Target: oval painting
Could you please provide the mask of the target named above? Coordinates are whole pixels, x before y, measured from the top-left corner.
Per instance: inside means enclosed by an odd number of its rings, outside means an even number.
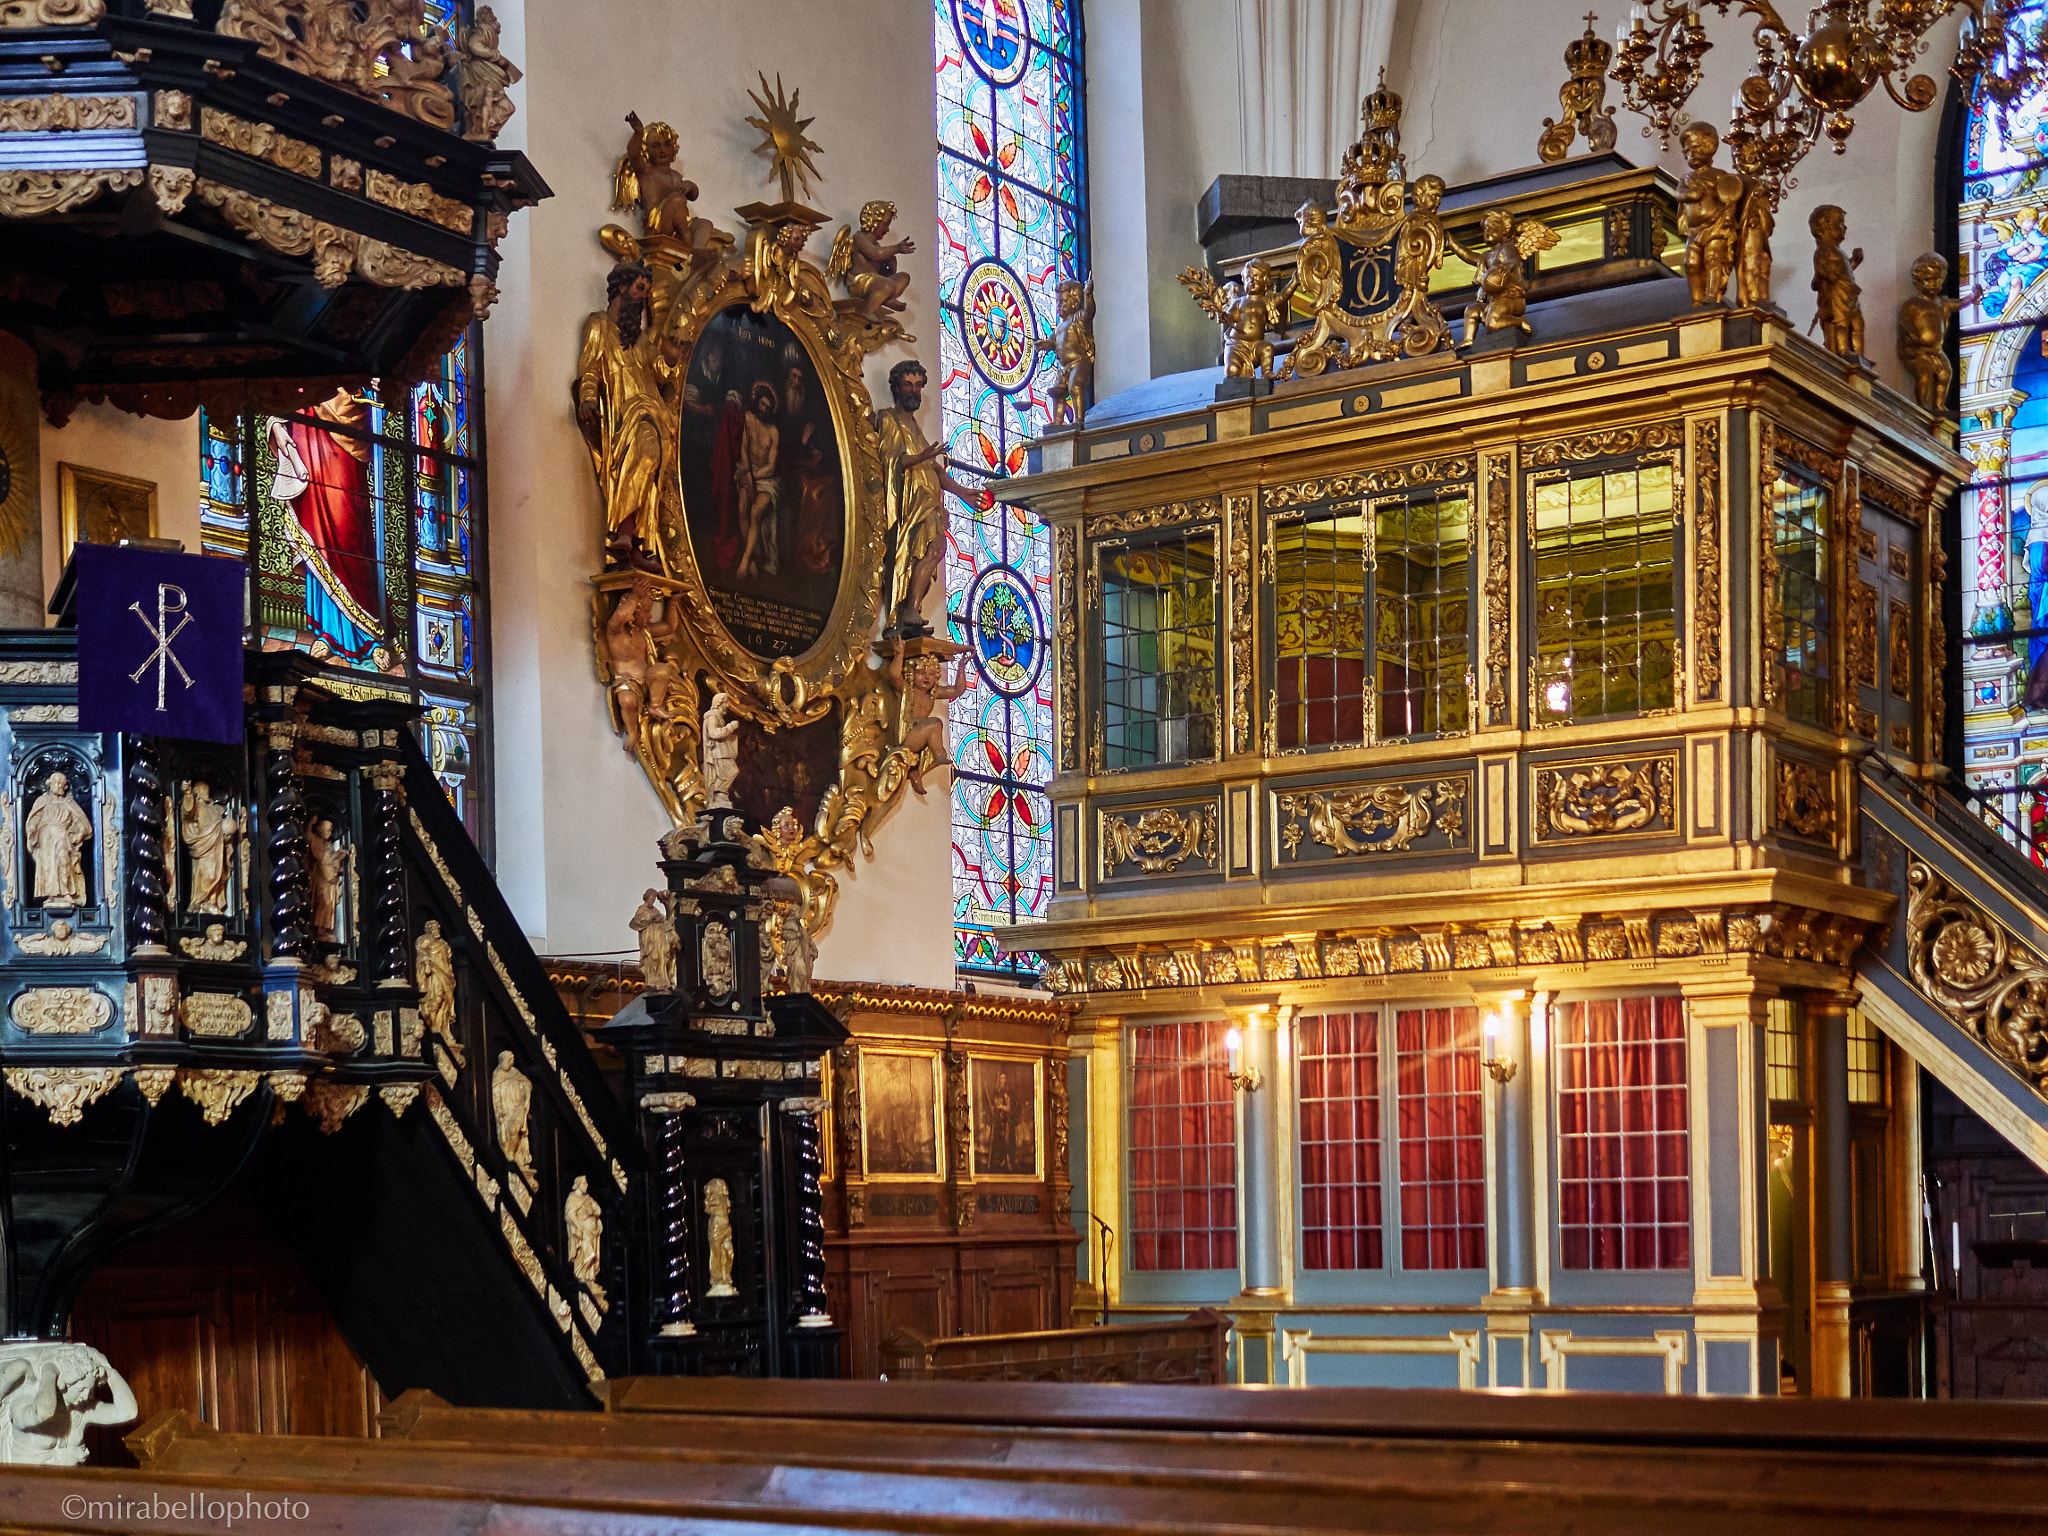
[[[705,324],[691,354],[685,384],[679,460],[684,505],[692,552],[716,613],[736,642],[763,658],[795,656],[807,651],[825,631],[838,591],[847,518],[844,469],[829,400],[813,361],[795,330],[771,314],[756,314],[743,304],[719,311]]]

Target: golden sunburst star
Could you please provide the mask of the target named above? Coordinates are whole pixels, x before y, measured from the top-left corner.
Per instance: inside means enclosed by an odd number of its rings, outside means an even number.
[[[800,90],[785,96],[779,73],[771,93],[764,71],[760,73],[761,91],[748,94],[762,115],[746,117],[745,121],[763,132],[764,140],[755,150],[772,153],[771,176],[780,179],[783,202],[794,201],[796,185],[800,182],[805,198],[811,195],[811,179],[824,179],[810,156],[813,151],[822,153],[822,148],[803,133],[815,118],[798,118]]]

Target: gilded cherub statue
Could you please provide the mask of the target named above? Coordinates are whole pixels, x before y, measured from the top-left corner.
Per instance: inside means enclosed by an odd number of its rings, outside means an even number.
[[[1860,360],[1864,353],[1865,329],[1860,303],[1860,288],[1851,275],[1864,259],[1861,247],[1844,257],[1841,244],[1846,235],[1846,216],[1841,206],[1821,205],[1809,217],[1809,228],[1815,239],[1811,287],[1818,297],[1816,315],[1809,329],[1820,328],[1825,346],[1837,355]]]
[[[1686,272],[1693,302],[1697,308],[1724,304],[1731,274],[1735,278],[1737,304],[1747,307],[1769,304],[1772,261],[1768,242],[1775,222],[1769,192],[1743,173],[1718,169],[1712,163],[1719,146],[1719,134],[1711,124],[1695,121],[1682,130],[1681,147],[1690,170],[1680,186],[1680,232],[1686,239]]]
[[[909,755],[908,782],[921,799],[926,796],[924,752],[932,753],[932,766],[952,767],[943,705],[968,691],[966,655],[959,657],[951,684],[946,681],[944,660],[927,649],[908,656],[909,646],[899,647],[890,662],[889,679],[901,695],[905,726],[900,749]]]
[[[687,262],[695,270],[710,265],[731,242],[731,237],[715,229],[710,220],[693,215],[691,207],[700,190],[675,167],[680,142],[676,131],[666,123],[643,124],[635,111],[625,116],[633,132],[614,172],[613,211],[640,210],[642,225],[641,254],[648,259],[669,258],[676,266]]]
[[[1369,359],[1358,356],[1358,341],[1368,333],[1368,324],[1349,313],[1343,305],[1343,262],[1340,247],[1322,207],[1309,202],[1297,210],[1297,224],[1303,239],[1298,249],[1293,287],[1293,307],[1297,312],[1306,311],[1314,316],[1311,332],[1297,343],[1282,370],[1283,376],[1314,377],[1333,365],[1343,368]]]
[[[1914,381],[1916,400],[1925,411],[1938,414],[1945,410],[1953,373],[1945,345],[1949,319],[1975,297],[1977,290],[1953,300],[1943,293],[1948,273],[1947,260],[1939,254],[1927,252],[1912,263],[1911,278],[1916,293],[1901,303],[1897,325],[1897,357]]]
[[[886,242],[897,211],[893,202],[872,199],[861,207],[858,232],[851,226],[842,226],[834,242],[827,265],[827,275],[841,280],[859,318],[870,325],[890,325],[900,334],[900,328],[884,311],[902,313],[907,307],[900,299],[910,283],[910,274],[897,271],[897,257],[915,252],[915,242],[909,238]],[[915,337],[901,336],[904,341],[914,341]]]
[[[1487,248],[1477,266],[1474,298],[1467,307],[1464,343],[1469,348],[1482,333],[1514,328],[1534,334],[1526,316],[1525,258],[1559,244],[1557,231],[1538,219],[1516,219],[1508,209],[1494,208],[1486,214],[1482,234]]]
[[[1092,327],[1096,306],[1092,277],[1088,282],[1062,281],[1058,291],[1058,319],[1051,337],[1036,341],[1037,352],[1054,354],[1057,364],[1049,392],[1049,425],[1056,426],[1069,422],[1078,427],[1084,422],[1088,393],[1092,391],[1095,348]]]
[[[1446,185],[1442,178],[1430,174],[1419,177],[1411,186],[1414,209],[1404,218],[1396,234],[1394,268],[1399,297],[1384,321],[1388,334],[1398,340],[1402,352],[1409,357],[1424,356],[1449,345],[1449,326],[1428,295],[1430,278],[1449,250],[1477,267],[1483,259],[1448,235],[1439,212]]]
[[[1226,377],[1253,378],[1262,371],[1270,379],[1273,375],[1274,348],[1266,333],[1283,325],[1287,300],[1292,290],[1291,281],[1275,288],[1270,267],[1259,257],[1247,261],[1240,280],[1219,285],[1205,269],[1189,265],[1178,280],[1189,289],[1197,304],[1217,321],[1224,331]]]

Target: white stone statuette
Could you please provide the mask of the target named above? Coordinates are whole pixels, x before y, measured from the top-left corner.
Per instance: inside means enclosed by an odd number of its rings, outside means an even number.
[[[608,1305],[606,1292],[598,1280],[601,1265],[602,1209],[598,1201],[589,1193],[587,1176],[577,1175],[565,1203],[565,1224],[568,1234],[570,1267],[577,1280],[601,1309]]]
[[[213,799],[209,783],[197,782],[186,785],[181,805],[180,830],[188,855],[190,874],[185,910],[197,914],[225,915],[229,914],[229,886],[240,825],[228,806]],[[315,900],[317,913],[319,869],[316,843]]]
[[[669,911],[666,892],[651,888],[644,892],[642,902],[631,919],[629,926],[638,935],[642,970],[647,992],[657,994],[673,993],[676,986],[676,965],[678,942],[673,918]]]
[[[732,808],[731,789],[738,775],[738,741],[739,722],[729,716],[730,698],[722,692],[715,695],[701,719],[702,769],[709,809]]]
[[[530,1189],[538,1190],[538,1179],[532,1157],[528,1124],[532,1093],[532,1083],[514,1064],[514,1056],[510,1050],[501,1050],[490,1082],[495,1127],[500,1148],[509,1165],[523,1178]]]
[[[330,818],[318,817],[307,827],[307,836],[311,866],[309,884],[315,939],[331,942],[340,942],[339,916],[348,850]]]
[[[8,1339],[0,1342],[0,1464],[70,1466],[85,1462],[89,1454],[83,1438],[90,1425],[128,1425],[138,1417],[135,1398],[127,1383],[99,1351],[87,1345],[61,1340]]]
[[[51,773],[25,821],[26,840],[34,868],[33,895],[50,908],[74,908],[87,905],[89,898],[80,850],[94,836],[90,818],[71,796],[69,776],[60,771]]]

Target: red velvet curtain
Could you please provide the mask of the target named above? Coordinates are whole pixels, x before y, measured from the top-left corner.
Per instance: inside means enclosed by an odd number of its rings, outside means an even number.
[[[1302,1197],[1302,1266],[1309,1270],[1379,1269],[1384,1261],[1381,1181],[1378,1014],[1360,1013],[1301,1018],[1297,1023]]]
[[[1485,1267],[1484,1165],[1481,1031],[1476,1008],[1401,1011],[1396,1018],[1397,1113],[1403,1269],[1411,1270],[1476,1269]]]
[[[1281,661],[1276,670],[1279,709],[1278,741],[1283,749],[1363,741],[1364,724],[1364,661],[1356,657],[1315,656]]]
[[[1565,1004],[1559,1011],[1557,1029],[1560,1245],[1563,1268],[1579,1270],[1648,1270],[1690,1268],[1690,1197],[1683,1000],[1674,996]]]
[[[1219,1021],[1137,1026],[1131,1033],[1133,1067],[1131,1141],[1132,1197],[1131,1264],[1137,1270],[1199,1270],[1235,1268],[1237,1261],[1235,1146],[1235,1111],[1224,1042],[1227,1026]]]

